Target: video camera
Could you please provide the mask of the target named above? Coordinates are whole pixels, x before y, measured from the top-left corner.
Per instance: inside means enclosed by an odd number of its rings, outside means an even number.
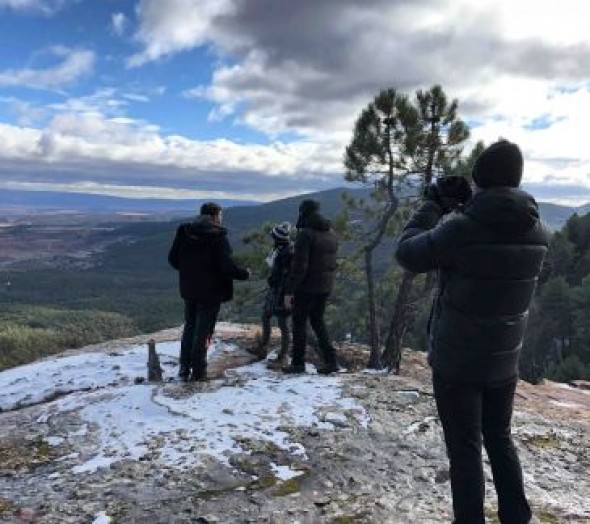
[[[445,176],[439,178],[434,182],[425,188],[424,197],[428,200],[435,201],[442,209],[446,214],[457,209],[461,209],[464,205],[472,196],[473,192],[469,183],[463,176]]]

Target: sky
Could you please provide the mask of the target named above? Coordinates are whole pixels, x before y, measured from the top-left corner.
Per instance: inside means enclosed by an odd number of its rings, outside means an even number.
[[[479,139],[488,144],[502,137],[520,144],[525,158],[524,187],[540,200],[575,205],[590,201],[590,149],[586,131],[590,118],[590,13],[586,0],[543,2],[533,0],[231,0],[0,0],[0,189],[72,191],[145,198],[225,198],[263,201],[344,186],[343,154],[357,117],[380,90],[392,87],[409,95],[437,84],[459,102],[459,115],[472,129],[466,151]]]

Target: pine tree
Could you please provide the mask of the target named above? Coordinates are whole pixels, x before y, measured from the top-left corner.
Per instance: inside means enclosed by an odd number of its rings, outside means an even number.
[[[456,100],[449,102],[441,86],[437,85],[426,91],[417,90],[414,101],[393,89],[382,90],[361,113],[355,124],[353,137],[345,153],[346,180],[371,188],[369,201],[347,197],[346,203],[350,212],[359,214],[364,218],[358,222],[367,226],[353,230],[353,236],[360,245],[364,260],[369,320],[368,325],[371,354],[368,364],[369,368],[381,368],[380,332],[376,306],[373,258],[375,249],[381,244],[384,238],[395,233],[395,218],[400,206],[401,199],[407,196],[421,194],[425,185],[431,183],[435,175],[444,173],[445,168],[454,164],[462,150],[462,144],[469,136],[468,128],[457,116],[458,104]],[[407,329],[407,305],[414,275],[410,273],[404,273],[391,318],[385,356],[389,368],[396,367],[403,337]]]

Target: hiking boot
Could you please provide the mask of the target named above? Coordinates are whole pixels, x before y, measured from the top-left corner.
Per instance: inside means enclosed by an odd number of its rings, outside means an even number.
[[[334,365],[328,365],[321,367],[317,369],[317,373],[323,375],[329,375],[333,373],[338,373],[341,368],[336,364],[332,364]]]
[[[288,366],[282,368],[282,372],[286,374],[300,374],[305,373],[305,366],[304,364],[298,365],[296,365],[292,363]]]
[[[267,357],[268,349],[266,345],[256,345],[258,346],[245,347],[246,351],[251,354],[257,357],[258,359],[263,360]]]

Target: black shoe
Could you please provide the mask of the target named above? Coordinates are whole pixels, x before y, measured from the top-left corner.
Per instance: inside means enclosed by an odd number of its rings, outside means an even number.
[[[202,371],[194,371],[194,369],[190,376],[190,381],[193,382],[206,382],[207,380],[207,374],[206,370]]]
[[[259,344],[261,345],[248,347],[245,348],[247,352],[261,360],[263,360],[267,357],[268,349],[266,345],[265,345]]]
[[[180,380],[183,382],[187,382],[189,380],[190,370],[187,368],[181,368],[178,375]]]
[[[300,374],[305,373],[305,365],[296,365],[292,364],[290,365],[282,368],[282,372],[286,374]]]
[[[337,373],[340,371],[340,367],[337,365],[329,365],[317,369],[317,373],[323,375],[329,375],[333,373]]]

